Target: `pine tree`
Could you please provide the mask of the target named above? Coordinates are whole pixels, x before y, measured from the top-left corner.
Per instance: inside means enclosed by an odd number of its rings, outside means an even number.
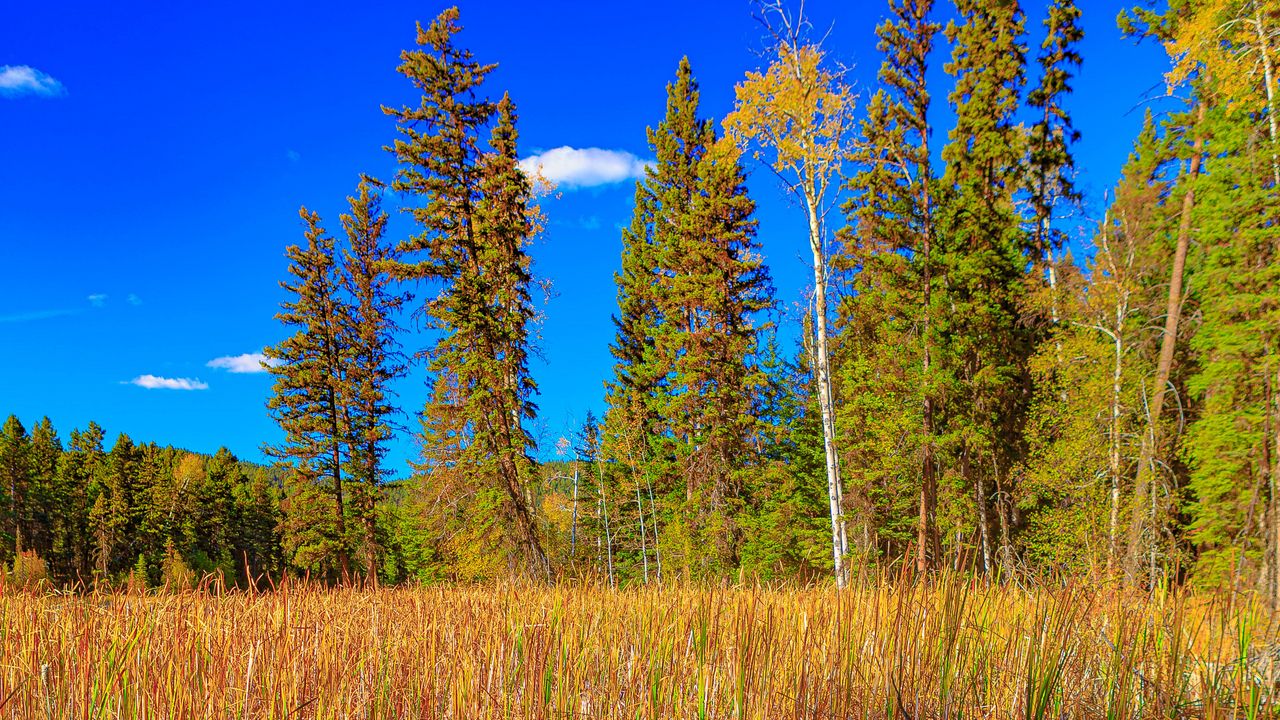
[[[306,481],[326,483],[325,493],[331,496],[331,512],[318,517],[308,517],[303,524],[328,538],[324,545],[331,553],[341,580],[350,578],[348,542],[346,523],[347,506],[344,495],[344,446],[350,431],[343,392],[348,354],[343,329],[351,325],[347,306],[338,298],[339,283],[333,240],[326,233],[317,214],[302,208],[299,213],[306,226],[306,246],[290,246],[287,250],[293,280],[280,283],[289,294],[276,318],[295,333],[263,353],[274,362],[268,369],[275,379],[272,398],[268,402],[269,411],[286,435],[282,444],[266,448],[269,454],[295,462],[294,490],[304,491]]]
[[[668,572],[720,575],[736,566],[740,532],[736,526],[741,500],[737,471],[748,462],[749,441],[757,430],[751,399],[763,380],[750,361],[757,348],[755,317],[772,303],[770,283],[754,237],[753,203],[746,194],[745,178],[735,147],[717,140],[713,123],[699,117],[699,90],[686,57],[679,65],[675,82],[668,86],[665,118],[647,134],[657,160],[637,186],[632,224],[623,234],[623,268],[616,276],[620,312],[615,318],[615,378],[609,385],[608,436],[614,457],[630,467],[638,497],[636,504],[644,564],[653,546],[655,576],[664,563]],[[645,495],[649,497],[649,521],[644,520]]]
[[[610,349],[615,359],[614,379],[606,383],[608,409],[605,414],[599,473],[601,487],[605,485],[604,460],[605,454],[619,467],[626,467],[637,489],[643,476],[651,488],[657,475],[659,494],[671,484],[663,480],[673,475],[663,462],[665,440],[658,399],[668,395],[669,368],[662,365],[656,340],[662,323],[656,289],[658,252],[649,234],[655,221],[656,203],[644,182],[637,182],[631,225],[623,231],[622,267],[614,276],[618,291],[618,312],[613,318],[616,334]],[[616,582],[613,548],[621,549],[620,540],[630,535],[622,529],[636,526],[623,523],[619,513],[615,512],[609,546],[610,582]],[[634,550],[641,553],[641,565],[647,569],[649,550],[642,534],[636,537]],[[616,502],[619,509],[622,505],[611,491],[604,503]]]
[[[690,211],[689,223],[695,230],[664,274],[674,279],[670,292],[663,293],[663,300],[672,306],[671,316],[682,310],[684,330],[673,366],[677,402],[668,417],[684,420],[692,451],[685,461],[685,476],[693,480],[700,533],[693,538],[715,551],[701,563],[713,574],[737,568],[742,534],[738,518],[744,508],[741,475],[758,467],[757,438],[762,429],[755,399],[768,382],[757,361],[760,348],[760,317],[773,306],[773,287],[755,235],[754,203],[747,194],[746,179],[737,148],[725,140],[712,144],[697,166],[698,184]]]
[[[1085,35],[1078,24],[1081,13],[1073,0],[1052,0],[1044,22],[1046,32],[1037,60],[1041,70],[1038,84],[1027,96],[1027,106],[1039,116],[1030,129],[1028,160],[1028,187],[1031,203],[1033,246],[1047,267],[1051,289],[1056,285],[1054,262],[1055,253],[1059,252],[1065,240],[1063,233],[1052,224],[1059,205],[1077,205],[1081,198],[1074,182],[1075,163],[1071,146],[1081,139],[1063,102],[1072,91],[1071,80],[1083,62],[1077,47]]]
[[[28,461],[29,474],[28,497],[28,527],[24,533],[27,543],[39,553],[42,558],[49,558],[53,548],[53,535],[57,515],[63,510],[55,503],[58,481],[58,467],[63,450],[60,440],[48,417],[44,417],[31,431],[31,449]]]
[[[387,217],[380,207],[380,184],[370,178],[362,178],[356,196],[348,198],[350,213],[340,217],[348,238],[348,246],[343,252],[342,283],[349,298],[351,326],[344,330],[350,348],[344,381],[345,410],[348,427],[349,476],[357,481],[352,490],[352,516],[360,523],[362,534],[361,553],[365,560],[365,578],[376,582],[381,545],[377,523],[377,508],[383,497],[383,483],[391,471],[384,462],[394,433],[393,418],[397,411],[392,402],[390,384],[407,373],[396,335],[399,329],[394,317],[407,299],[406,294],[392,290],[383,268],[395,259],[395,251],[384,239]]]
[[[243,571],[245,586],[256,587],[261,578],[279,578],[282,570],[281,544],[277,526],[280,514],[280,499],[273,472],[270,468],[255,466],[240,475],[241,481],[233,488],[234,516],[237,522],[232,536],[235,548],[233,555],[238,566],[237,572]]]
[[[852,223],[841,262],[859,271],[859,294],[841,310],[842,325],[855,324],[876,336],[841,339],[860,358],[847,362],[847,373],[862,374],[862,380],[846,376],[846,392],[857,397],[855,387],[866,387],[869,414],[850,409],[845,413],[846,435],[861,435],[875,455],[894,454],[898,461],[883,469],[894,478],[917,473],[900,465],[905,456],[919,456],[918,516],[915,537],[917,569],[923,572],[935,566],[940,556],[937,515],[939,461],[937,446],[937,387],[936,288],[940,279],[934,256],[936,245],[936,179],[931,165],[930,144],[932,128],[928,118],[930,95],[927,84],[928,60],[939,25],[931,20],[932,0],[892,0],[889,5],[894,17],[877,26],[878,48],[885,56],[879,75],[883,87],[873,96],[861,127],[862,141],[852,159],[862,168],[848,183],[853,195],[844,208]],[[893,367],[882,377],[903,379],[896,402],[886,402],[875,382],[882,368],[874,367],[876,358]],[[894,448],[872,438],[904,435],[910,446]],[[872,526],[869,507],[863,509],[864,546],[869,545]],[[902,427],[902,410],[916,419],[918,433]],[[908,353],[883,351],[905,343],[913,349]],[[873,484],[864,477],[864,505]],[[875,349],[863,345],[869,338],[879,342]],[[880,419],[890,419],[890,423],[872,428]],[[867,301],[880,307],[863,307]]]
[[[757,413],[767,427],[761,438],[761,467],[749,475],[746,493],[752,508],[744,523],[748,529],[742,552],[742,572],[757,579],[788,578],[815,580],[832,572],[823,429],[810,342],[801,342],[794,358],[783,357],[774,328],[769,328],[761,365],[769,383],[760,394]],[[806,341],[812,337],[812,320],[804,319],[801,336]]]
[[[444,11],[429,27],[417,30],[420,49],[402,52],[400,70],[422,93],[419,106],[383,110],[398,119],[401,136],[391,148],[401,165],[392,188],[423,200],[410,210],[421,231],[398,245],[405,258],[386,267],[400,281],[432,281],[438,289],[421,307],[421,315],[440,336],[428,353],[433,395],[423,412],[430,440],[457,445],[455,457],[433,466],[452,473],[460,468],[476,492],[470,529],[483,535],[497,533],[508,564],[536,577],[549,577],[551,571],[529,495],[537,474],[530,454],[533,443],[523,424],[536,411],[531,398],[536,389],[526,367],[531,319],[529,242],[536,231],[530,182],[518,168],[514,105],[508,98],[498,105],[480,96],[480,85],[494,66],[476,63],[470,52],[454,45],[459,13],[456,8]],[[480,136],[497,114],[487,152]]]
[[[30,462],[31,442],[26,429],[15,415],[10,415],[0,430],[0,508],[3,512],[3,526],[7,541],[0,553],[0,563],[8,564],[24,550],[23,532],[29,524],[28,489],[30,481]]]
[[[1015,119],[1025,78],[1024,16],[1017,2],[996,3],[958,0],[959,22],[949,22],[945,32],[952,45],[952,60],[945,68],[956,80],[949,99],[958,117],[942,156],[947,165],[944,183],[949,194],[940,223],[940,257],[947,279],[949,310],[941,324],[952,387],[948,395],[948,429],[964,489],[975,497],[983,569],[993,569],[997,541],[1001,566],[1012,565],[1012,464],[1019,450],[1025,366],[1033,341],[1018,323],[1029,247],[1014,204],[1025,143]]]
[[[644,523],[644,496],[652,491],[664,504],[648,518],[652,534],[641,532],[642,550],[653,549],[656,572],[665,559],[668,572],[697,572],[699,562],[693,548],[704,548],[702,535],[708,509],[713,513],[710,488],[704,488],[716,470],[699,466],[698,437],[702,429],[701,405],[690,375],[700,358],[688,358],[703,302],[698,274],[690,268],[706,238],[692,214],[699,195],[699,167],[715,139],[713,125],[698,116],[700,93],[687,58],[681,58],[675,82],[667,86],[666,114],[658,125],[647,130],[648,142],[657,159],[641,183],[647,198],[638,204],[633,222],[647,215],[649,220],[639,241],[647,245],[651,264],[639,280],[649,285],[645,292],[650,297],[657,321],[651,331],[647,370],[660,378],[652,395],[636,399],[651,408],[653,422],[637,445],[627,447],[627,463],[631,465],[639,523]]]
[[[1191,465],[1189,488],[1195,497],[1189,536],[1197,551],[1195,580],[1209,586],[1231,585],[1235,590],[1243,578],[1258,577],[1272,602],[1279,592],[1274,568],[1265,578],[1260,567],[1275,568],[1275,519],[1277,411],[1275,404],[1280,385],[1280,252],[1274,231],[1280,219],[1280,187],[1276,186],[1265,151],[1267,134],[1262,105],[1255,113],[1217,109],[1208,114],[1202,132],[1212,138],[1202,180],[1197,186],[1193,224],[1203,257],[1196,276],[1200,322],[1190,344],[1200,362],[1188,388],[1200,402],[1198,418],[1192,423],[1184,448]]]
[[[138,452],[130,437],[121,432],[110,452],[106,456],[100,491],[94,500],[89,516],[89,522],[93,540],[93,554],[95,579],[100,582],[110,582],[127,573],[136,560],[135,543],[139,512],[136,489]]]
[[[87,583],[92,579],[92,547],[90,531],[90,513],[100,489],[105,457],[103,450],[103,429],[91,421],[85,430],[72,430],[66,452],[59,459],[57,485],[53,493],[53,505],[59,509],[53,525],[53,545],[50,562],[54,577],[64,582]]]

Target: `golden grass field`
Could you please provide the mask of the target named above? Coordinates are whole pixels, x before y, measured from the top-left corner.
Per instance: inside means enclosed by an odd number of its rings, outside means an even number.
[[[851,588],[636,588],[616,591],[592,586],[478,585],[366,590],[287,586],[267,593],[228,593],[41,595],[0,589],[0,717],[13,718],[998,718],[1278,717],[1269,651],[1277,637],[1268,612],[1249,596],[1141,595],[1062,588],[1032,590],[945,578],[932,582],[864,581]]]

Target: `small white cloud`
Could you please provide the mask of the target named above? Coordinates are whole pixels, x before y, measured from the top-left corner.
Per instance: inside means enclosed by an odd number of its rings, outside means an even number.
[[[127,297],[127,302],[132,306],[139,306],[143,304],[141,298],[135,294],[129,294]]]
[[[300,161],[300,153],[292,149],[286,151],[286,156],[289,161],[293,163],[296,163]]]
[[[108,297],[108,294],[97,293],[89,295],[86,299],[95,307],[103,307]]]
[[[167,378],[148,374],[144,374],[133,379],[128,383],[147,389],[159,389],[193,391],[198,390],[206,390],[209,386],[205,383],[197,379],[185,378]]]
[[[0,66],[0,97],[12,98],[27,95],[33,95],[43,97],[55,97],[65,93],[65,89],[59,81],[46,73],[25,65],[15,66]]]
[[[242,355],[218,357],[206,363],[207,367],[226,370],[232,373],[257,373],[266,372],[268,367],[275,367],[280,364],[279,360],[268,358],[261,353],[247,353]]]
[[[598,186],[622,182],[642,177],[647,163],[629,152],[596,148],[575,148],[564,146],[522,159],[520,166],[525,173],[531,175],[538,173],[553,184],[569,189]]]

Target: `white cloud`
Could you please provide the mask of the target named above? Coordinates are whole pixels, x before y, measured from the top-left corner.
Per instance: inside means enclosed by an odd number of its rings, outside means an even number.
[[[520,163],[521,170],[531,175],[537,172],[554,184],[568,189],[612,184],[642,177],[647,163],[629,152],[596,148],[575,148],[563,146],[523,159]]]
[[[159,389],[191,391],[196,390],[206,390],[209,386],[205,383],[197,379],[183,378],[171,378],[161,377],[149,374],[144,374],[133,379],[128,383],[147,389]]]
[[[23,65],[18,66],[0,65],[0,97],[19,97],[25,95],[34,95],[44,97],[52,97],[64,94],[65,90],[61,82],[47,74],[31,67]]]
[[[139,306],[143,304],[142,300],[135,294],[129,294],[127,297],[127,301],[130,305],[135,306]]]
[[[235,356],[218,357],[206,363],[207,367],[226,370],[232,373],[258,373],[267,371],[267,366],[274,367],[280,365],[278,360],[268,358],[260,353],[248,353]]]
[[[95,307],[103,307],[109,295],[100,293],[90,294],[86,299]]]

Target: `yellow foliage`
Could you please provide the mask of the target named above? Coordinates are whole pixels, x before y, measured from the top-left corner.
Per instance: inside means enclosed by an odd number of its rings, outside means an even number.
[[[837,176],[846,155],[845,140],[851,123],[855,97],[838,75],[826,67],[822,50],[818,46],[781,43],[775,49],[775,59],[764,72],[750,72],[735,88],[736,106],[723,122],[726,134],[742,147],[754,146],[753,158],[769,163],[780,175],[788,176],[794,190],[803,193],[811,186],[820,198],[829,179]]]
[[[1164,45],[1173,65],[1165,77],[1169,94],[1196,74],[1206,75],[1231,110],[1243,108],[1250,111],[1260,109],[1266,102],[1264,64],[1276,62],[1277,49],[1274,13],[1263,12],[1257,0],[1197,0],[1187,4],[1183,13],[1171,27],[1171,32]]]

